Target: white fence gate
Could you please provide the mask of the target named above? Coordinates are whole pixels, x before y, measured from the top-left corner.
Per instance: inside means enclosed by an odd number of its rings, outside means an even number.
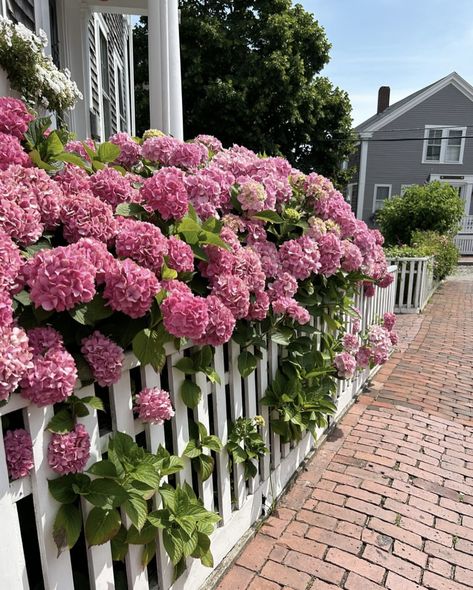
[[[434,280],[433,275],[434,256],[429,257],[409,258],[393,258],[389,259],[389,263],[397,265],[397,283],[395,304],[394,311],[397,313],[417,313],[421,312],[429,300],[438,285]]]
[[[454,241],[459,250],[461,255],[473,255],[473,215],[469,215],[463,217],[461,226],[458,234],[455,236]]]
[[[131,546],[124,565],[113,561],[109,543],[100,546],[86,547],[83,539],[70,551],[65,551],[58,557],[52,534],[53,521],[59,506],[48,492],[48,479],[57,477],[47,464],[48,435],[44,431],[53,414],[53,407],[38,408],[16,393],[0,410],[3,423],[18,413],[32,436],[35,467],[30,476],[9,483],[2,435],[0,438],[0,523],[0,588],[11,590],[44,588],[48,590],[108,590],[124,588],[135,590],[148,590],[152,588],[180,590],[197,590],[213,571],[189,558],[187,571],[172,585],[173,568],[163,548],[162,540],[158,539],[156,559],[144,570],[141,564],[141,546]],[[177,482],[192,484],[208,510],[216,510],[223,518],[212,536],[212,550],[216,566],[271,504],[272,500],[280,494],[314,445],[313,437],[307,434],[299,444],[281,444],[279,436],[271,431],[268,410],[260,401],[278,366],[278,346],[271,342],[259,361],[255,372],[245,379],[241,378],[237,368],[239,345],[232,342],[215,350],[214,368],[223,378],[221,384],[213,384],[200,372],[195,378],[203,393],[201,401],[193,412],[193,418],[226,443],[229,423],[240,416],[262,415],[266,423],[263,432],[265,444],[271,451],[259,463],[257,476],[245,483],[241,466],[237,465],[229,472],[227,451],[216,456],[214,476],[203,482],[192,473],[189,460],[185,459],[185,469],[177,475]],[[161,443],[172,453],[181,455],[189,439],[189,412],[178,392],[185,375],[173,366],[192,349],[188,347],[178,351],[168,346],[166,366],[159,376],[150,366],[141,367],[131,353],[127,356],[121,379],[116,385],[100,392],[106,406],[110,408],[111,424],[94,410],[89,416],[80,419],[91,436],[91,454],[89,465],[100,459],[112,431],[118,430],[129,434],[153,452]],[[163,426],[144,425],[133,417],[132,393],[153,385],[170,390],[176,416]],[[377,289],[374,297],[357,296],[356,304],[361,311],[363,328],[367,327],[385,312],[394,310],[395,281],[388,289]],[[329,421],[339,420],[369,377],[367,369],[351,381],[339,382],[337,397],[337,414]],[[95,390],[92,385],[76,390],[79,397],[91,396]],[[390,273],[395,274],[396,268],[390,266]],[[82,570],[82,578],[77,575],[77,569]],[[319,438],[325,434],[321,429]]]

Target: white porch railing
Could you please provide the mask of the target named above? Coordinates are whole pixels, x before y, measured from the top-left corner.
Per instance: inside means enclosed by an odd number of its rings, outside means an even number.
[[[473,255],[473,215],[469,215],[463,217],[459,231],[454,240],[455,245],[457,246],[461,255]]]
[[[413,258],[391,258],[389,262],[398,266],[395,306],[393,310],[397,313],[417,313],[421,312],[429,300],[438,285],[434,280],[433,275],[433,270],[434,256],[429,257]]]
[[[30,588],[28,578],[38,587],[42,585],[48,590],[74,590],[73,572],[89,578],[90,587],[95,590],[109,590],[123,587],[132,590],[169,589],[172,584],[173,569],[159,538],[156,559],[144,570],[141,564],[141,546],[131,546],[124,565],[113,562],[109,543],[88,548],[82,540],[70,551],[65,551],[58,557],[52,534],[53,521],[59,506],[49,493],[47,479],[57,477],[48,467],[47,457],[48,434],[44,431],[53,414],[53,407],[37,408],[15,393],[6,405],[0,408],[3,425],[10,419],[22,420],[32,436],[35,467],[29,477],[9,483],[2,435],[0,431],[0,571],[1,587],[13,590]],[[268,410],[260,401],[278,366],[278,346],[272,342],[265,350],[255,372],[243,380],[236,369],[240,346],[233,342],[215,351],[214,368],[223,377],[222,384],[213,384],[200,372],[195,378],[203,393],[202,399],[193,412],[194,419],[201,422],[226,444],[229,421],[243,415],[251,417],[260,413],[267,423],[262,432],[265,442],[270,451],[259,463],[257,475],[248,482],[244,481],[241,465],[228,471],[228,457],[225,451],[216,456],[215,475],[204,482],[192,474],[188,458],[184,471],[178,475],[179,482],[189,481],[208,509],[218,511],[223,520],[212,536],[212,549],[216,566],[269,507],[273,498],[280,494],[314,445],[313,437],[308,433],[299,444],[282,444],[278,435],[271,431]],[[110,407],[111,423],[97,416],[96,410],[81,420],[90,434],[91,450],[90,464],[100,459],[112,429],[130,434],[153,452],[161,443],[172,453],[181,455],[189,438],[189,410],[183,403],[178,392],[185,375],[174,366],[188,352],[190,345],[178,351],[171,347],[167,347],[167,362],[160,376],[149,366],[140,367],[134,356],[128,353],[120,382],[107,390],[99,390],[106,407]],[[170,391],[176,415],[166,426],[144,425],[133,417],[132,393],[140,388],[162,386]],[[388,289],[376,289],[375,297],[358,296],[356,304],[361,311],[363,327],[367,327],[385,312],[394,310],[395,281]],[[339,382],[337,393],[337,413],[330,421],[338,420],[347,409],[370,375],[368,369],[351,381]],[[213,571],[196,560],[188,560],[188,569],[172,586],[173,590],[197,590]],[[76,390],[79,397],[94,395],[94,385]],[[326,433],[321,429],[317,434],[320,441]],[[395,266],[389,272],[396,273]]]

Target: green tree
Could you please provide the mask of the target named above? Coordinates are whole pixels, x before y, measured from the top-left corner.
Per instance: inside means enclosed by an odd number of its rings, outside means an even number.
[[[459,224],[464,212],[464,203],[457,191],[451,185],[436,181],[423,185],[413,185],[407,189],[403,196],[397,196],[387,201],[382,209],[377,213],[377,221],[388,245],[401,244],[411,244],[413,233],[417,231],[432,231],[444,235],[452,236],[457,233]]]
[[[192,137],[200,133],[209,133],[217,136],[227,146],[237,143],[269,155],[282,154],[303,171],[315,170],[343,184],[347,173],[340,170],[340,164],[352,150],[351,107],[347,93],[333,86],[327,78],[318,75],[329,60],[330,45],[323,29],[311,14],[289,0],[182,0],[180,27],[185,137]],[[149,126],[145,111],[147,89],[146,45],[147,23],[143,18],[135,30],[137,96],[139,101],[138,124],[140,132]]]

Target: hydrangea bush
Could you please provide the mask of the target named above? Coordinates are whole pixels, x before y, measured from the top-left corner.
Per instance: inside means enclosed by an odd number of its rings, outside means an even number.
[[[329,180],[315,173],[304,175],[281,157],[263,157],[239,145],[224,149],[216,138],[202,135],[187,143],[150,129],[141,140],[120,132],[105,143],[65,141],[66,135],[50,130],[48,120],[34,118],[20,101],[1,98],[0,107],[0,397],[5,403],[11,395],[21,395],[40,407],[55,404],[55,416],[50,423],[49,466],[61,475],[65,486],[82,485],[77,478],[89,459],[89,437],[77,418],[87,412],[86,406],[103,409],[99,397],[78,398],[73,394],[76,386],[96,381],[102,387],[113,385],[120,377],[125,350],[132,350],[141,362],[161,371],[165,360],[165,344],[192,341],[198,351],[176,366],[187,375],[202,371],[213,381],[221,379],[212,368],[213,348],[234,339],[242,349],[237,365],[244,378],[254,370],[260,351],[272,340],[288,349],[264,400],[273,410],[272,428],[285,440],[292,440],[324,423],[326,414],[334,411],[333,398],[337,378],[350,379],[357,370],[385,362],[395,338],[392,317],[362,332],[351,301],[360,288],[373,295],[375,284],[386,288],[391,282],[382,248],[383,237],[355,218],[349,206]],[[146,388],[135,397],[134,410],[141,421],[159,424],[175,415],[167,391]],[[8,435],[7,455],[21,458],[11,477],[23,476],[30,468],[29,442],[24,435]],[[181,393],[185,404],[194,408],[200,398],[199,386],[185,379]],[[138,532],[145,522],[134,522],[129,503],[134,489],[117,493],[116,506],[124,505]],[[197,549],[191,554],[209,564],[209,555]],[[120,524],[111,529],[107,541],[119,533]],[[352,316],[351,329],[345,334],[346,316]],[[187,502],[195,502],[189,490],[182,490]]]

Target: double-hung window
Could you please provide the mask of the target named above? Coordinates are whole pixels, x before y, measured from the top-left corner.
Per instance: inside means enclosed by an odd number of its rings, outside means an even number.
[[[376,211],[380,209],[384,206],[385,201],[391,197],[391,193],[392,185],[375,184],[374,191],[374,198],[373,211]]]
[[[461,164],[463,160],[463,154],[466,131],[466,127],[456,127],[426,126],[423,153],[423,163],[436,163]]]

